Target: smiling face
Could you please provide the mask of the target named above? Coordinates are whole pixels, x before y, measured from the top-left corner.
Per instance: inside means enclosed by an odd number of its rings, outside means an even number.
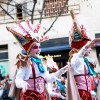
[[[29,55],[35,57],[35,58],[39,58],[40,53],[41,51],[40,47],[40,43],[35,43],[32,47],[29,53]]]

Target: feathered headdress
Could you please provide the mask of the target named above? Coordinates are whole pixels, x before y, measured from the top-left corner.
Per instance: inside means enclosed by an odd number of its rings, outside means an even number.
[[[8,31],[10,31],[18,41],[27,53],[28,54],[30,50],[34,43],[39,42],[39,43],[44,41],[49,39],[47,38],[49,37],[39,34],[40,24],[38,24],[36,28],[33,28],[32,23],[31,25],[30,21],[28,17],[25,21],[25,23],[20,23],[20,22],[17,18],[16,23],[18,25],[11,27],[6,27]]]
[[[69,40],[71,41],[69,41],[72,48],[80,49],[81,48],[89,41],[90,41],[90,39],[87,35],[85,27],[83,25],[79,25],[76,21],[75,16],[73,10],[71,10],[70,13],[73,20],[73,24],[70,34],[69,38],[71,38]]]

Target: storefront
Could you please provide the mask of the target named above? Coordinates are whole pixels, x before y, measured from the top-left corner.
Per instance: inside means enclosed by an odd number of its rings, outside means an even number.
[[[65,66],[68,60],[69,55],[68,55],[71,48],[69,45],[69,41],[68,37],[63,37],[65,38],[61,38],[51,39],[45,42],[41,43],[41,55],[44,56],[50,54],[48,55],[53,56],[54,60],[55,61],[56,61],[59,67],[60,68],[64,66],[64,64]]]

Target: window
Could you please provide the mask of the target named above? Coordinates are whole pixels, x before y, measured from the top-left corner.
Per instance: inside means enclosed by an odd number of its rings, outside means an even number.
[[[62,14],[67,14],[68,12],[68,5],[67,7],[68,3],[68,0],[47,0],[45,1],[44,12],[45,16],[51,16],[60,14],[60,13],[63,8]],[[66,2],[67,2],[67,3],[66,4]]]
[[[22,4],[17,4],[16,7],[16,17],[19,19],[23,19],[22,10]]]
[[[96,38],[100,38],[100,33],[96,33],[95,36]]]
[[[8,45],[0,45],[0,61],[4,60],[8,60]]]
[[[8,53],[8,45],[6,44],[4,45],[0,45],[0,69],[3,76],[6,74],[9,74],[9,66]]]

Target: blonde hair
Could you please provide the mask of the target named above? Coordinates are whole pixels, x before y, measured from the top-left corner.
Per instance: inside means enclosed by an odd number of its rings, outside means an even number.
[[[16,68],[22,67],[20,66],[27,67],[30,63],[31,65],[30,58],[26,55],[24,55],[20,53],[16,56],[16,60],[17,58],[18,60],[15,65],[18,67]]]
[[[69,60],[68,60],[70,63],[72,56],[73,58],[73,54],[78,52],[78,49],[74,48],[69,52]]]

